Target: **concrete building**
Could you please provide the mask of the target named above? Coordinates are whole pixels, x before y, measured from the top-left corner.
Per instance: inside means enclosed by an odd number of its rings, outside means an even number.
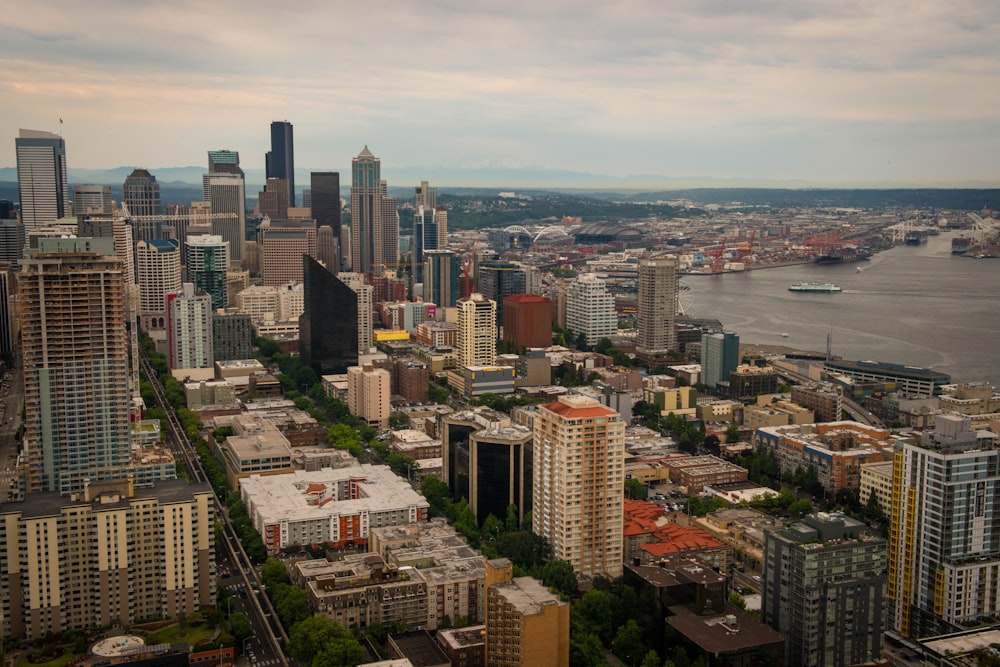
[[[418,282],[423,282],[426,253],[432,251],[446,249],[448,229],[447,220],[447,209],[438,207],[431,204],[420,203],[415,205],[415,212],[413,226],[413,259],[417,273],[416,278]],[[419,193],[416,198],[421,199]]]
[[[266,178],[265,190],[258,192],[258,202],[257,211],[262,218],[273,221],[286,221],[289,217],[289,210],[291,206],[291,196],[289,180],[282,178]]]
[[[858,665],[881,658],[885,626],[887,550],[885,540],[869,531],[865,524],[840,514],[810,514],[789,527],[766,533],[763,584],[762,620],[786,637],[785,665],[789,667],[824,667],[830,665]]]
[[[570,562],[578,574],[587,577],[599,575],[619,576],[622,564],[622,509],[624,478],[624,438],[625,424],[617,413],[592,399],[563,395],[557,402],[540,405],[534,420],[533,531],[549,540],[554,557]]]
[[[454,252],[445,248],[426,250],[423,254],[423,297],[424,301],[435,303],[442,308],[454,307],[461,296],[459,280],[460,274],[459,260]]]
[[[745,403],[755,401],[758,396],[764,394],[773,394],[777,392],[778,382],[777,375],[773,367],[742,364],[736,367],[728,376],[728,390],[723,390],[720,383],[716,385],[720,394],[733,400],[737,400]]]
[[[265,220],[258,228],[258,246],[260,250],[261,272],[264,285],[275,286],[303,282],[303,274],[304,268],[302,256],[316,257],[316,229],[314,220],[285,222],[277,220]]]
[[[179,244],[176,239],[140,241],[135,244],[137,275],[140,296],[139,309],[140,323],[145,331],[166,331],[166,303],[168,294],[179,292],[182,288],[182,268]]]
[[[788,401],[778,401],[764,405],[746,405],[743,409],[743,428],[753,431],[759,428],[783,426],[794,424],[809,424],[817,422],[814,413],[809,409]]]
[[[225,308],[227,304],[227,273],[231,256],[231,250],[229,242],[219,235],[194,235],[188,237],[184,252],[185,282],[193,284],[196,293],[206,293],[210,295],[213,309]]]
[[[642,392],[643,401],[654,406],[662,417],[672,413],[682,417],[695,416],[697,412],[697,403],[698,393],[690,386],[671,388],[659,386],[645,386]]]
[[[486,664],[492,667],[530,667],[536,665],[569,667],[569,604],[532,577],[513,577],[513,569],[509,561],[502,559],[498,561],[488,561],[486,565],[487,602],[486,627]]]
[[[861,468],[859,500],[862,505],[867,505],[874,494],[878,504],[885,516],[891,516],[893,473],[893,465],[891,461],[863,464]]]
[[[209,196],[209,212],[214,216],[209,220],[212,235],[221,237],[228,245],[227,262],[238,267],[245,257],[246,217],[245,182],[242,174],[222,173],[212,175],[208,178]]]
[[[529,348],[544,348],[552,345],[552,302],[545,297],[528,294],[514,294],[504,298],[502,341],[510,345],[519,352]]]
[[[380,429],[388,428],[391,409],[391,375],[386,369],[376,368],[369,364],[362,366],[352,366],[347,368],[348,391],[347,396],[347,406],[351,414],[362,419],[371,426]]]
[[[899,392],[911,396],[935,396],[940,394],[942,386],[952,384],[950,375],[929,369],[884,362],[837,360],[826,360],[823,369],[825,373],[845,376],[855,381],[887,384]]]
[[[596,345],[600,338],[614,336],[617,332],[617,316],[613,295],[608,291],[604,281],[593,274],[582,274],[567,288],[566,305],[566,329],[570,330],[574,338],[583,335],[588,345]]]
[[[211,322],[213,359],[215,361],[239,360],[251,358],[253,354],[254,327],[249,316],[241,313],[230,312],[212,314]]]
[[[236,415],[224,415],[215,418],[216,427],[230,427],[234,433],[225,439],[220,448],[230,486],[235,489],[252,476],[283,474],[292,472],[292,454],[289,441],[272,423],[263,416],[258,414],[243,413]]]
[[[716,486],[748,481],[748,471],[741,467],[710,455],[679,458],[668,460],[663,465],[668,469],[670,480],[674,483],[687,488],[689,494],[699,493],[707,486]]]
[[[889,630],[905,637],[924,637],[956,631],[962,626],[1000,615],[1000,534],[992,528],[1000,511],[1000,452],[996,433],[973,430],[967,416],[939,415],[935,429],[915,438],[895,441],[888,572]]]
[[[39,493],[22,502],[5,503],[0,510],[0,628],[4,636],[38,640],[50,634],[118,625],[128,626],[148,618],[175,618],[182,614],[192,614],[215,603],[214,505],[209,485],[191,485],[182,480],[162,481],[143,493],[134,492],[130,479],[87,484],[78,499],[70,500],[56,493]]]
[[[702,383],[712,392],[716,391],[716,386],[720,383],[729,379],[730,375],[737,367],[740,361],[739,344],[739,336],[731,332],[703,334],[701,348]]]
[[[457,324],[449,322],[440,322],[430,321],[417,324],[415,328],[414,338],[418,342],[432,348],[453,347],[457,347],[458,341],[458,334],[459,328]]]
[[[212,368],[214,363],[213,348],[212,317],[213,311],[210,294],[196,294],[192,283],[184,283],[181,292],[167,296],[169,361],[170,369]]]
[[[676,319],[678,308],[679,282],[678,277],[678,260],[676,256],[663,256],[640,259],[638,273],[637,328],[636,355],[652,364],[655,359],[663,359],[669,352],[678,350]]]
[[[517,294],[525,294],[529,291],[527,283],[527,272],[519,263],[494,260],[483,262],[477,267],[476,286],[476,292],[483,294],[484,298],[497,302],[497,322],[499,326],[504,322],[503,307],[504,300],[509,296]]]
[[[134,169],[124,181],[122,203],[133,219],[135,240],[153,240],[162,238],[163,228],[165,220],[158,218],[164,213],[160,193],[160,187],[155,177],[147,169]]]
[[[423,497],[387,467],[364,464],[356,468],[326,469],[315,472],[296,471],[286,475],[256,476],[241,480],[240,492],[255,528],[262,536],[268,552],[272,556],[291,544],[367,545],[370,528],[426,521],[429,504]]]
[[[88,215],[111,216],[113,212],[111,185],[88,185],[74,184],[72,190],[72,214],[79,217]]]
[[[50,132],[21,129],[15,141],[19,200],[21,221],[27,231],[38,229],[70,214],[70,205],[65,142],[61,136]]]
[[[496,302],[487,299],[481,294],[473,293],[469,298],[458,300],[458,330],[456,342],[459,366],[491,366],[495,363],[497,334],[496,311]]]
[[[373,307],[375,300],[373,286],[366,283],[364,275],[354,272],[343,272],[336,277],[351,289],[355,294],[357,302],[357,347],[359,355],[369,354],[374,346],[373,323]]]
[[[843,389],[834,383],[824,382],[815,382],[792,386],[791,402],[804,405],[815,412],[817,421],[827,422],[840,421],[843,416]]]
[[[26,243],[25,225],[17,220],[11,219],[0,220],[0,263],[14,264],[19,261],[22,257]]]

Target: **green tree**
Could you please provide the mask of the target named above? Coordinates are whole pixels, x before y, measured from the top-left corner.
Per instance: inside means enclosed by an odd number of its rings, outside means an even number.
[[[325,616],[315,615],[300,622],[291,629],[287,648],[290,656],[310,667],[344,667],[361,663],[364,653],[360,645],[350,632],[334,621]]]
[[[627,664],[633,664],[647,652],[643,642],[642,629],[634,619],[629,619],[623,626],[619,627],[612,642],[612,652]]]
[[[570,630],[570,664],[576,667],[604,667],[608,664],[605,658],[604,648],[599,637],[595,633]]]
[[[261,567],[261,577],[263,584],[269,588],[273,588],[280,584],[289,584],[290,582],[288,573],[286,567],[279,559],[271,557],[264,562]]]
[[[592,632],[599,636],[602,644],[610,644],[615,626],[615,622],[618,612],[618,601],[613,593],[605,590],[592,589],[585,593],[582,599],[571,608],[571,620],[579,624],[580,628],[587,632]]]
[[[389,418],[389,425],[391,429],[398,430],[407,429],[409,426],[409,417],[405,414],[401,412],[393,412]]]
[[[486,517],[480,530],[483,539],[492,543],[498,540],[500,536],[505,530],[504,523],[499,520],[496,516],[491,513]]]
[[[639,667],[661,667],[660,657],[656,651],[651,649],[645,655]]]
[[[572,566],[569,562],[558,559],[553,559],[543,565],[539,577],[545,585],[551,587],[561,594],[571,599],[576,597],[579,592],[579,584],[577,576]]]
[[[428,389],[428,395],[430,402],[438,404],[445,404],[449,398],[449,394],[448,390],[433,384],[431,384]]]
[[[230,631],[234,638],[237,646],[242,646],[243,641],[247,638],[253,635],[253,629],[247,616],[241,612],[236,612],[229,618],[230,627]]]
[[[293,627],[300,622],[310,617],[311,613],[309,593],[303,589],[296,587],[289,586],[287,591],[280,603],[276,605],[276,610],[285,627]]]
[[[735,423],[729,425],[726,430],[725,435],[725,442],[728,444],[739,442],[740,438],[740,433],[739,426]]]
[[[420,492],[427,500],[430,506],[430,512],[432,516],[444,516],[450,519],[453,518],[452,495],[450,489],[446,483],[433,476],[427,476],[421,481]]]
[[[624,494],[625,498],[636,500],[647,500],[647,486],[641,481],[634,478],[625,479],[624,486]]]
[[[517,504],[512,503],[507,506],[505,521],[505,531],[510,532],[517,531],[520,527],[519,512]]]

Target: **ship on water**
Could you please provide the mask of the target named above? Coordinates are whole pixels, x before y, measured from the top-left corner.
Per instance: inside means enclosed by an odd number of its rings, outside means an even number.
[[[810,292],[833,293],[842,291],[841,287],[831,283],[805,282],[797,282],[792,284],[789,288],[790,291],[805,292]]]
[[[857,262],[869,259],[872,255],[872,251],[868,248],[847,246],[846,247],[833,249],[820,255],[816,258],[815,263],[824,265]]]
[[[951,242],[951,252],[954,254],[963,254],[967,252],[971,249],[972,239],[968,237],[954,237]]]

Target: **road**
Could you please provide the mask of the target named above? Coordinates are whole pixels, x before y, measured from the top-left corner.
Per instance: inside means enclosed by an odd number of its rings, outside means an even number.
[[[20,453],[20,443],[16,436],[17,432],[21,425],[21,418],[23,403],[23,373],[18,369],[4,374],[0,386],[0,445],[0,500],[20,500],[23,495],[23,484],[17,466]]]
[[[290,663],[282,651],[281,642],[287,644],[288,638],[268,597],[261,592],[263,588],[259,573],[247,555],[224,506],[213,491],[216,509],[216,517],[222,524],[221,540],[216,543],[217,578],[232,590],[237,585],[238,610],[246,614],[254,631],[254,636],[249,643],[254,650],[254,667],[289,667]],[[141,350],[140,355],[143,373],[155,390],[159,404],[166,413],[169,433],[164,434],[177,460],[183,463],[193,481],[208,483],[207,478],[195,448],[187,437],[173,409],[166,400],[161,383],[150,365],[145,350]]]
[[[842,402],[843,412],[847,414],[851,419],[860,423],[878,428],[886,428],[880,420],[857,403],[844,395]],[[804,384],[812,382],[810,378],[795,372],[782,368],[775,368],[776,372],[778,376],[798,384]]]

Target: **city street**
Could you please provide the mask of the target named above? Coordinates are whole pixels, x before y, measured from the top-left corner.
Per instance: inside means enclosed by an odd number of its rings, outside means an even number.
[[[0,383],[0,442],[0,501],[18,500],[22,492],[19,476],[17,472],[17,463],[20,452],[20,444],[17,439],[16,434],[21,425],[21,417],[23,401],[22,372],[12,371],[4,374]]]

